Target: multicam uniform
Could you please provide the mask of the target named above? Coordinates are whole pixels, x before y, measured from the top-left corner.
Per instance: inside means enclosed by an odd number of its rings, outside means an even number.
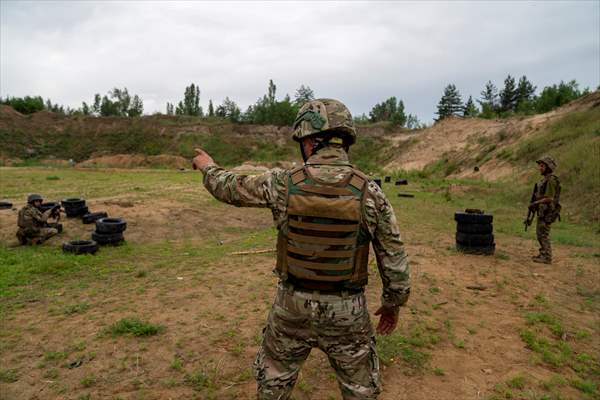
[[[542,180],[537,185],[536,199],[540,199],[546,197],[554,199],[552,203],[540,204],[538,208],[538,215],[536,227],[536,233],[537,239],[540,245],[539,256],[549,262],[552,260],[552,252],[550,238],[551,225],[554,221],[555,209],[557,206],[555,200],[559,191],[560,184],[556,176],[549,174],[544,176]]]
[[[204,185],[213,196],[226,203],[244,207],[267,207],[271,209],[275,224],[280,233],[278,244],[278,265],[276,272],[280,278],[275,302],[269,315],[262,345],[254,364],[259,399],[286,399],[290,396],[301,366],[313,347],[318,347],[328,355],[330,363],[335,370],[344,399],[375,399],[381,390],[378,359],[375,350],[374,332],[370,321],[363,289],[366,282],[366,267],[368,243],[372,243],[383,284],[382,305],[389,307],[401,306],[407,301],[410,291],[409,266],[392,207],[378,185],[364,179],[363,192],[353,191],[358,196],[364,195],[360,203],[360,233],[363,237],[363,256],[364,276],[341,283],[331,276],[332,282],[315,282],[311,287],[311,281],[299,272],[306,269],[293,270],[294,263],[311,266],[311,262],[291,259],[290,266],[280,260],[287,255],[280,246],[283,231],[292,238],[289,202],[293,171],[274,169],[257,176],[236,175],[215,165],[204,168]],[[328,146],[319,150],[306,161],[306,169],[315,180],[334,186],[345,181],[354,173],[364,177],[350,166],[346,153],[340,146]],[[331,253],[345,255],[345,251],[327,253],[326,249],[318,253],[325,257],[331,257]],[[306,252],[290,246],[287,251]],[[343,188],[338,188],[331,193],[345,193]],[[303,227],[319,225],[308,222]],[[341,230],[337,228],[326,228],[330,230]]]
[[[19,228],[16,235],[20,242],[20,243],[25,244],[34,242],[36,243],[40,243],[59,233],[58,228],[48,227],[47,225],[47,221],[50,217],[52,210],[48,210],[43,213],[31,204],[28,204],[20,210],[18,214],[18,221],[17,221]]]

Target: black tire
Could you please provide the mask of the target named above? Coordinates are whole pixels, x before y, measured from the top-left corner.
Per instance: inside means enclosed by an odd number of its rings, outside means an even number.
[[[457,223],[457,232],[469,234],[489,234],[493,233],[493,224],[471,224]]]
[[[110,234],[115,233],[121,233],[125,231],[127,226],[126,222],[120,218],[102,218],[96,221],[96,233],[108,233]]]
[[[380,179],[373,179],[374,184],[375,182],[381,189],[382,184],[382,180]]]
[[[93,254],[97,252],[98,248],[98,243],[92,240],[72,240],[74,241],[64,242],[62,248],[64,252],[68,252],[76,254]]]
[[[0,209],[12,209],[13,205],[13,204],[9,202],[5,202],[4,201],[0,202]]]
[[[415,195],[411,193],[398,193],[398,197],[413,198],[415,197]]]
[[[385,176],[384,181],[386,183],[392,182],[391,181],[391,177],[389,176]]]
[[[84,215],[89,213],[89,209],[86,205],[84,207],[72,209],[65,209],[65,210],[67,217],[72,218],[81,217]]]
[[[408,183],[409,182],[405,179],[400,179],[395,182],[396,187],[397,186],[402,185],[407,185]]]
[[[108,217],[108,214],[105,212],[95,212],[91,213],[83,214],[82,219],[83,224],[89,224],[93,223],[99,219]]]
[[[456,235],[456,242],[462,245],[467,246],[489,246],[494,244],[494,234],[473,234],[457,232]]]
[[[465,224],[491,224],[493,221],[493,215],[489,214],[479,214],[460,212],[456,212],[454,218],[458,223]]]
[[[60,202],[65,210],[72,209],[76,209],[84,207],[86,203],[84,199],[76,198],[66,198],[68,199],[64,199]]]
[[[495,251],[495,244],[487,246],[466,246],[456,242],[456,249],[460,252],[469,254],[486,255],[493,255]]]
[[[92,232],[92,240],[96,242],[101,245],[116,245],[120,244],[124,242],[124,237],[122,232],[116,233],[104,233]]]

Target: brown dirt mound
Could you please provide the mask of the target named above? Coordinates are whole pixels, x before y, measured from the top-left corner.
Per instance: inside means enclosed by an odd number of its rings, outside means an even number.
[[[20,113],[10,106],[4,105],[0,105],[0,117],[10,117],[23,118],[23,114]]]
[[[77,164],[78,167],[91,168],[89,167],[116,168],[168,168],[173,169],[190,168],[191,164],[189,160],[179,156],[167,155],[148,156],[142,155],[116,154],[118,155],[109,155],[92,158]]]

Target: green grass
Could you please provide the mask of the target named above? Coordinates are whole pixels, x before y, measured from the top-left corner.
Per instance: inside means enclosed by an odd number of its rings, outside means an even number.
[[[135,317],[128,318],[124,318],[117,321],[105,329],[103,332],[114,336],[128,335],[137,336],[150,336],[158,334],[165,330],[164,326],[155,324],[141,320]]]
[[[19,380],[19,374],[18,370],[14,369],[4,369],[0,370],[0,382],[7,383],[11,383],[15,382]]]

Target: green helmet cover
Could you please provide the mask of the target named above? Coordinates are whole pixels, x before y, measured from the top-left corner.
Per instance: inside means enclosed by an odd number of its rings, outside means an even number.
[[[343,136],[348,145],[355,143],[357,135],[351,113],[345,105],[339,101],[332,99],[317,99],[306,102],[299,110],[293,125],[293,140],[300,142],[303,138],[329,132],[335,132]]]

